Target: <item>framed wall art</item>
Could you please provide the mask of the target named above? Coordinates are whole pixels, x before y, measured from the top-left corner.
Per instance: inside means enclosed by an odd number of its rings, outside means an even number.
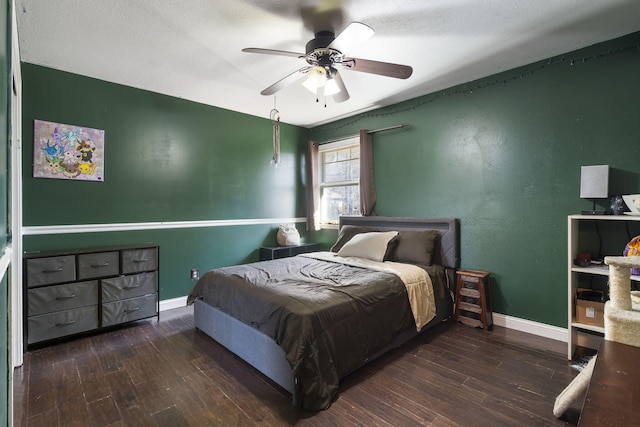
[[[33,178],[47,178],[104,182],[104,130],[38,120],[34,120],[34,151]]]

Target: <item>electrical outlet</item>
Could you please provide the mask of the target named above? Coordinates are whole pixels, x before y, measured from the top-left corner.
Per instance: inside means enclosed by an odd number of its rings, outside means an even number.
[[[191,280],[199,280],[199,269],[195,268],[191,269]]]

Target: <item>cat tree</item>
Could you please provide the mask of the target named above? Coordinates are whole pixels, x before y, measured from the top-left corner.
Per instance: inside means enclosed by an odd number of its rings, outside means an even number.
[[[633,346],[640,347],[640,292],[631,290],[631,269],[640,267],[640,256],[621,256],[619,257],[605,257],[605,262],[609,267],[609,287],[610,299],[605,304],[604,312],[605,334],[605,339]],[[557,396],[553,410],[554,416],[559,417],[586,391],[593,372],[596,360],[595,355],[585,367],[563,391]]]

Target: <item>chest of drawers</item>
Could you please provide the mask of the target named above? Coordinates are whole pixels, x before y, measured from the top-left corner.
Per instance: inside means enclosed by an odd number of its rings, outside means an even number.
[[[143,244],[117,247],[84,249],[64,251],[30,252],[24,254],[24,325],[25,349],[31,345],[117,325],[158,315],[159,301],[158,273],[159,246],[152,244]]]

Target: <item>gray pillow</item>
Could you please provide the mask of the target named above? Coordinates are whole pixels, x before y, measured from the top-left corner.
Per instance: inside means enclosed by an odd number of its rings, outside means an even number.
[[[362,233],[374,231],[368,228],[360,226],[347,225],[343,225],[340,230],[338,237],[335,244],[331,247],[330,251],[334,252],[338,252],[344,245],[356,235]]]
[[[400,231],[398,234],[395,252],[391,259],[398,262],[418,264],[431,265],[433,258],[433,253],[436,243],[440,236],[439,232],[435,230],[426,230],[422,231]]]

